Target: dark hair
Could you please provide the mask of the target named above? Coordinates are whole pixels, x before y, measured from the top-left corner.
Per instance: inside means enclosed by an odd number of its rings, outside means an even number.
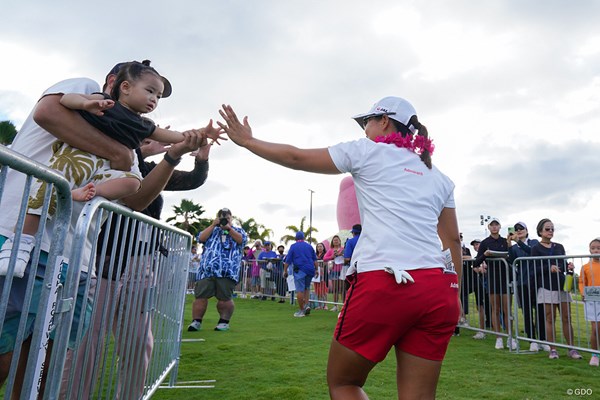
[[[331,240],[331,247],[333,247],[333,239],[337,237],[340,243],[340,247],[342,246],[341,237],[340,239],[339,235],[334,235]]]
[[[542,218],[538,223],[536,229],[538,236],[540,237],[543,235],[541,234],[544,226],[547,222],[552,222],[551,220],[547,218]]]
[[[324,243],[320,242],[315,246],[315,250],[317,249],[319,245],[323,246],[323,250],[325,253],[326,249],[326,245],[325,247]]]
[[[409,126],[412,125],[417,131],[417,135],[422,136],[426,139],[428,139],[428,131],[426,127],[419,122],[417,116],[413,115],[409,120]],[[407,137],[405,136],[412,133],[407,126],[400,122],[391,118],[390,118],[396,130],[401,133],[402,137]],[[431,155],[429,150],[423,150],[420,156],[421,159],[430,170],[432,167]]]
[[[124,81],[135,82],[141,78],[144,74],[151,73],[162,79],[159,73],[154,68],[150,66],[150,60],[143,60],[142,62],[134,61],[126,63],[122,66],[121,66],[117,75],[110,95],[116,102],[120,96],[120,86]]]

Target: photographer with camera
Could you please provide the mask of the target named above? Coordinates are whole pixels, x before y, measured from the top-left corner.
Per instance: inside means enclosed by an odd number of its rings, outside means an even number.
[[[247,241],[247,235],[243,229],[231,225],[232,214],[229,209],[223,208],[217,214],[211,225],[199,233],[199,242],[204,243],[204,251],[202,255],[200,267],[194,292],[196,298],[192,307],[193,322],[188,326],[188,331],[197,331],[201,329],[202,319],[206,311],[209,297],[217,297],[217,308],[220,318],[214,330],[221,331],[229,330],[229,322],[234,310],[233,292],[238,281],[243,249]]]

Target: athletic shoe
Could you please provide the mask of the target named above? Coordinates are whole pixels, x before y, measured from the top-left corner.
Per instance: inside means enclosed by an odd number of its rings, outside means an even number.
[[[193,321],[188,327],[188,331],[199,331],[201,328],[201,322],[195,321]]]
[[[550,346],[546,344],[542,344],[541,347],[542,350],[548,352],[552,351],[551,350]]]
[[[538,343],[534,342],[531,342],[529,350],[531,352],[538,352],[540,348],[539,347]]]
[[[283,299],[281,299],[277,302],[280,303],[284,303],[287,302]]]
[[[337,306],[333,306],[330,310],[330,311],[334,312],[338,311],[338,307]]]
[[[459,321],[458,325],[464,327],[469,327],[469,325],[468,321],[465,317],[461,317]]]
[[[300,318],[305,316],[305,314],[303,310],[299,310],[294,313],[294,317]]]
[[[216,327],[213,329],[216,331],[225,331],[229,330],[229,324],[227,323],[218,323]]]
[[[22,234],[14,268],[14,277],[18,278],[22,278],[31,256],[31,253],[33,249],[35,240],[34,236],[26,234]],[[10,258],[12,253],[12,249],[16,246],[13,241],[14,237],[12,237],[7,239],[2,246],[0,252],[0,276],[6,276],[8,272]]]
[[[559,355],[557,351],[554,349],[552,349],[550,350],[549,359],[559,359]]]
[[[513,350],[517,350],[518,344],[516,339],[512,338],[509,337],[507,340],[506,347]]]
[[[328,308],[325,304],[322,309],[324,310],[328,310]]]
[[[593,366],[598,367],[600,364],[600,360],[598,356],[599,355],[593,355],[590,360],[589,363],[590,366]]]
[[[305,307],[304,311],[304,315],[306,316],[310,315],[311,310],[310,306],[306,306],[308,307]]]
[[[576,350],[573,349],[568,351],[568,356],[572,359],[581,359],[583,358],[581,354]]]
[[[473,339],[480,340],[482,340],[486,338],[486,336],[483,332],[479,331],[473,337]]]
[[[503,340],[500,336],[500,338],[496,338],[495,349],[503,349],[504,347]]]

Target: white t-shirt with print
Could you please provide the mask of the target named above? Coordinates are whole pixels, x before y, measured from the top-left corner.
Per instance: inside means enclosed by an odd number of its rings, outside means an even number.
[[[52,155],[52,144],[59,140],[34,122],[32,111],[15,137],[11,149],[24,155],[42,164],[48,165]],[[7,175],[2,198],[0,204],[0,234],[7,237],[13,234],[23,195],[23,190],[25,185],[26,175],[10,169]],[[101,91],[99,85],[93,80],[86,78],[74,78],[62,81],[52,86],[43,93],[42,97],[49,95],[70,93],[89,94]],[[64,243],[65,255],[69,259],[72,246],[72,238],[77,221],[85,203],[81,202],[73,202],[73,209],[69,231]],[[42,250],[49,251],[53,230],[54,220],[48,220],[45,233],[42,240]],[[92,246],[92,242],[95,238],[88,236],[85,246],[83,261],[81,270],[87,273]],[[132,172],[140,174],[137,159],[135,159],[132,166]]]
[[[348,273],[352,273],[356,262],[358,273],[389,268],[407,270],[444,267],[444,258],[441,251],[441,244],[437,232],[438,218],[443,208],[455,208],[453,193],[454,183],[434,166],[430,171],[418,155],[406,149],[398,147],[392,144],[376,143],[366,138],[335,145],[327,149],[338,171],[351,173],[354,181],[362,227],[362,233],[352,256],[351,269]]]

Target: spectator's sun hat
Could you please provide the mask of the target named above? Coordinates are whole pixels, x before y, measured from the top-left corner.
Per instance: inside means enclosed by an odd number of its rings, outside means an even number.
[[[515,229],[518,229],[518,227],[521,227],[527,230],[528,229],[527,226],[524,222],[518,221],[520,222],[515,223],[514,226]]]
[[[476,243],[481,243],[481,240],[477,239],[475,239],[471,241],[470,244],[472,246]]]
[[[492,224],[494,222],[499,223],[497,224],[501,225],[501,223],[499,219],[495,217],[492,217],[488,223],[488,225]]]

